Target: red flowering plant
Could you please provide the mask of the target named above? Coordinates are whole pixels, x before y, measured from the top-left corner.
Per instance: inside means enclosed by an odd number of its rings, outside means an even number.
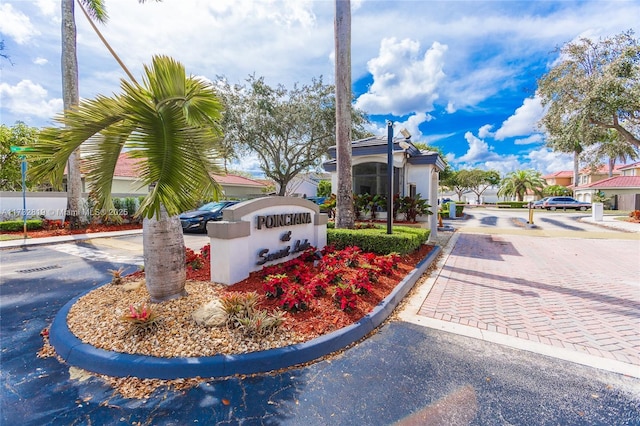
[[[198,270],[203,267],[204,263],[204,259],[201,255],[196,253],[190,248],[185,248],[185,257],[186,261],[185,262],[187,266],[194,270]]]
[[[273,274],[267,276],[264,280],[263,289],[268,297],[276,298],[283,294],[285,288],[291,287],[291,282],[289,278],[286,274]]]
[[[333,288],[333,299],[339,308],[344,311],[348,311],[353,309],[356,307],[357,297],[359,290],[354,286],[349,284],[341,283]]]
[[[373,264],[379,268],[380,268],[382,274],[389,276],[393,274],[394,269],[397,269],[397,265],[401,258],[397,253],[392,253],[382,256],[378,256],[374,259]]]
[[[206,261],[210,261],[210,252],[211,250],[210,243],[207,244],[201,248],[200,253],[202,258]]]
[[[311,290],[313,295],[317,297],[324,295],[329,287],[331,283],[330,275],[323,272],[321,272],[313,276],[312,276],[308,283],[308,286]]]
[[[279,305],[286,310],[294,312],[308,309],[309,305],[313,299],[313,294],[308,287],[292,284],[283,289],[283,294],[281,295]]]
[[[368,270],[360,269],[355,272],[351,282],[354,287],[358,289],[358,293],[369,293],[372,289],[372,284],[370,280]]]

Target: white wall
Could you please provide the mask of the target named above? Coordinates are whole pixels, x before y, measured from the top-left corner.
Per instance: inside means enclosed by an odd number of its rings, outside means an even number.
[[[44,216],[48,219],[57,220],[64,218],[67,204],[67,192],[27,192],[25,200],[26,204],[27,218]],[[22,219],[23,211],[23,199],[22,192],[6,192],[0,192],[0,217],[3,219]]]

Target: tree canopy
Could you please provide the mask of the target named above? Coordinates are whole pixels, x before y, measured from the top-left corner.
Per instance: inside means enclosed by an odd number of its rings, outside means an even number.
[[[284,195],[288,183],[299,173],[320,165],[320,161],[327,153],[328,148],[335,144],[335,96],[333,86],[323,84],[322,79],[313,79],[309,85],[296,85],[290,90],[281,85],[271,87],[261,78],[250,76],[246,85],[232,85],[220,78],[216,85],[219,94],[225,105],[225,111],[222,122],[224,134],[222,153],[228,159],[236,157],[241,153],[252,153],[257,155],[264,174],[278,184],[280,195]],[[362,112],[354,111],[352,132],[354,138],[366,134],[363,127],[367,120]]]
[[[459,186],[466,188],[475,194],[477,203],[480,204],[482,194],[491,186],[498,185],[500,182],[500,173],[494,170],[471,169],[469,170],[464,169],[457,172],[456,177]]]
[[[575,144],[589,145],[598,141],[605,130],[614,129],[620,134],[622,143],[640,146],[640,46],[632,30],[621,34],[596,41],[586,38],[565,45],[559,49],[561,59],[538,82],[538,94],[547,110],[540,124],[547,133],[547,141],[550,146],[565,152],[575,152]]]
[[[22,190],[21,155],[18,153],[11,152],[11,146],[26,146],[34,144],[38,139],[39,129],[31,127],[22,122],[17,122],[12,126],[0,125],[0,191],[18,191]],[[38,184],[30,178],[26,180],[26,189],[32,189]]]

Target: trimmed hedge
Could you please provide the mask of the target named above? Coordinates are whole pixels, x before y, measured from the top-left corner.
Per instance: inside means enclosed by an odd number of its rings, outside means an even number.
[[[460,217],[463,216],[463,213],[465,205],[463,203],[462,205],[456,204],[456,217]],[[443,209],[441,211],[441,215],[442,213],[443,217],[448,217],[449,215],[449,207],[448,203],[445,203]]]
[[[0,222],[0,231],[22,231],[24,228],[24,222],[21,220],[12,220],[8,221]],[[27,230],[38,230],[42,228],[42,220],[36,219],[38,220],[31,219],[26,221]]]
[[[523,208],[528,207],[529,203],[530,202],[518,201],[505,201],[503,202],[497,202],[496,204],[498,208]]]
[[[429,230],[425,229],[399,226],[394,226],[393,231],[390,235],[386,233],[386,227],[380,227],[365,229],[336,229],[327,227],[327,244],[335,247],[340,250],[350,246],[356,246],[366,252],[372,252],[378,254],[388,254],[394,252],[404,254],[412,252],[418,249],[421,245],[427,241],[429,234]]]

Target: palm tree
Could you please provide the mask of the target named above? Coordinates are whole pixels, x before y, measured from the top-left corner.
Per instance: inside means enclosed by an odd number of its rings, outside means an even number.
[[[78,105],[79,101],[78,68],[76,49],[76,28],[74,12],[74,0],[61,0],[61,15],[62,21],[61,25],[62,43],[62,74],[63,106],[65,111],[70,110]],[[73,230],[81,225],[79,215],[82,193],[82,185],[80,165],[80,150],[72,152],[68,159],[67,186],[67,214],[65,219]],[[107,14],[102,0],[79,0],[79,4],[84,4],[90,16],[100,22],[106,22]]]
[[[351,17],[349,0],[335,0],[335,51],[336,60],[335,64],[336,86],[336,148],[338,184],[336,206],[336,228],[354,228],[355,219],[353,201],[351,129]]]
[[[81,146],[87,155],[84,161],[87,181],[97,201],[97,209],[107,214],[113,207],[111,192],[114,171],[119,154],[126,149],[129,156],[138,159],[137,168],[141,187],[149,186],[150,190],[135,215],[143,217],[143,240],[146,283],[153,303],[183,296],[186,276],[184,242],[178,214],[193,207],[197,200],[218,196],[221,187],[211,178],[210,173],[221,173],[216,161],[215,143],[220,137],[219,124],[222,107],[212,85],[194,77],[187,77],[183,65],[167,56],[155,56],[151,66],[144,66],[143,84],[121,80],[122,94],[109,97],[101,96],[80,103],[79,107],[55,118],[64,128],[49,127],[43,130],[32,154],[37,159],[45,160],[43,164],[31,169],[33,176],[47,177],[56,185],[62,181],[64,165],[75,150]]]
[[[526,192],[530,190],[534,191],[536,194],[541,195],[546,182],[541,176],[540,172],[532,170],[519,170],[508,173],[501,183],[501,186],[498,192],[498,196],[516,196],[516,201],[522,201]]]
[[[603,137],[598,146],[596,152],[597,157],[608,157],[608,173],[609,177],[613,177],[613,172],[617,160],[620,160],[624,164],[627,159],[634,160],[638,160],[638,152],[636,148],[625,140],[616,130],[608,129],[606,133]]]

